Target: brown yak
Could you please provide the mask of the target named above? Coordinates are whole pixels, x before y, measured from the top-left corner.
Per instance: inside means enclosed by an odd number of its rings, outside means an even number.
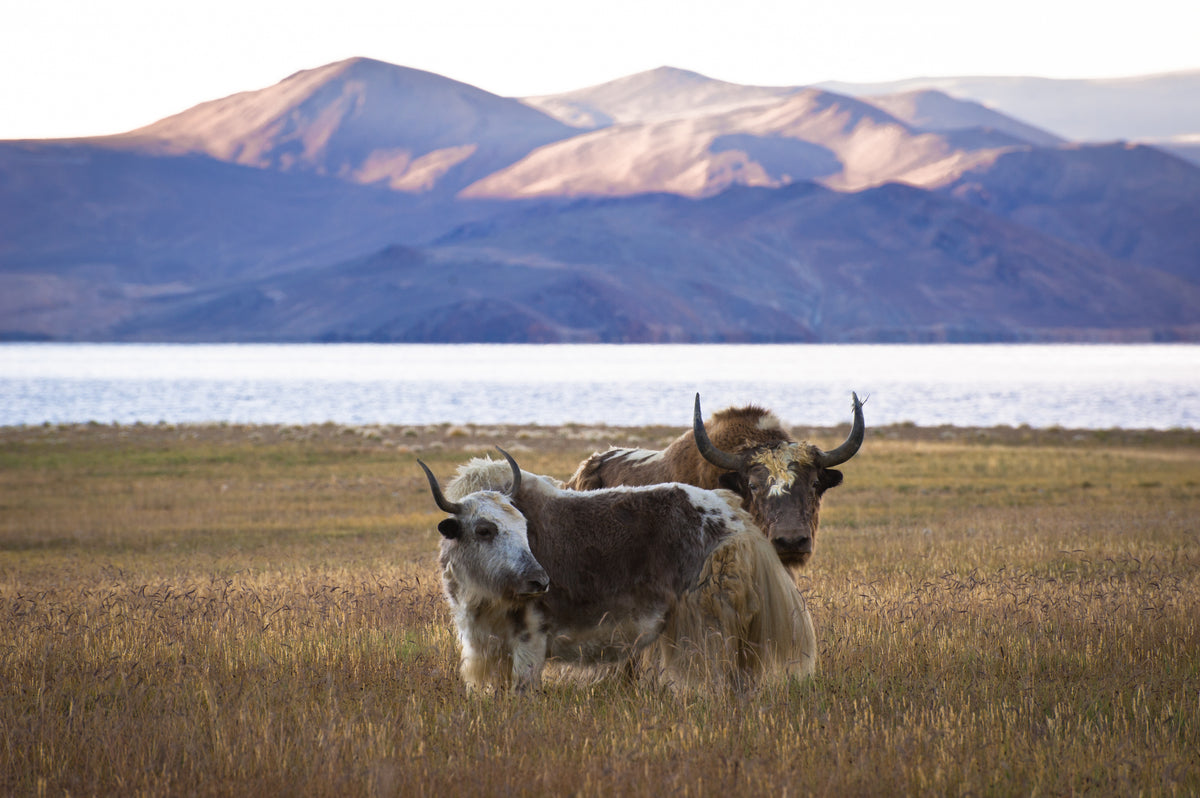
[[[866,432],[860,399],[853,393],[853,426],[845,442],[828,452],[806,442],[796,442],[772,412],[757,406],[724,409],[714,414],[705,430],[698,393],[694,405],[693,430],[683,434],[662,451],[614,448],[593,454],[583,462],[565,486],[574,490],[592,490],[620,485],[645,485],[669,482],[685,483],[708,489],[725,488],[738,493],[746,510],[771,541],[782,563],[794,571],[810,561],[818,528],[820,503],[824,492],[842,483],[843,473],[832,468],[851,459],[861,447]]]

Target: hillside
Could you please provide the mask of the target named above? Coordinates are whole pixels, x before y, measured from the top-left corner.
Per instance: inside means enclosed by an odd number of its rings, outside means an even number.
[[[1152,147],[1122,144],[1065,147],[1057,150],[1016,150],[1000,154],[994,162],[969,171],[943,189],[955,197],[1069,243],[1099,250],[1113,258],[1154,265],[1196,284],[1200,278],[1200,168]]]
[[[593,86],[556,95],[522,98],[525,103],[576,127],[591,128],[635,122],[653,122],[671,119],[715,114],[773,102],[799,91],[802,87],[760,87],[735,84],[713,79],[695,72],[669,67],[662,67]]]
[[[916,129],[935,132],[965,131],[970,130],[993,131],[1009,135],[1016,141],[1044,147],[1057,146],[1067,142],[1058,136],[996,111],[974,101],[958,99],[939,91],[928,89],[866,97],[865,101],[883,110]]]
[[[1028,145],[1010,135],[976,129],[974,138],[916,130],[876,105],[814,89],[804,89],[787,97],[727,112],[616,125],[586,133],[542,147],[523,160],[468,187],[466,197],[607,196],[667,192],[699,197],[713,195],[733,185],[778,186],[801,180],[814,180],[833,188],[852,191],[896,180],[925,184],[944,181],[998,148]]]
[[[1098,317],[1147,339],[1176,337],[1195,317],[1200,287],[1159,270],[1133,266],[1069,246],[945,197],[898,184],[849,195],[806,183],[782,189],[735,189],[699,202],[665,194],[540,206],[463,227],[422,248],[392,247],[363,259],[260,281],[198,298],[164,297],[157,312],[122,330],[135,339],[265,340],[474,341],[890,341],[1049,340],[1089,336]]]
[[[574,130],[522,104],[434,74],[357,57],[293,75],[273,87],[206,103],[121,137],[166,153],[203,153],[222,161],[278,171],[305,171],[363,184],[380,184],[401,192],[452,191],[521,157],[537,146],[571,135]]]
[[[892,95],[927,89],[934,89],[957,98],[974,101],[1070,140],[1085,142],[1103,142],[1117,140],[1150,141],[1169,140],[1200,133],[1200,69],[1170,73],[1102,79],[1052,79],[1033,77],[925,77],[878,83],[852,83],[833,81],[820,84],[820,88],[854,96]]]

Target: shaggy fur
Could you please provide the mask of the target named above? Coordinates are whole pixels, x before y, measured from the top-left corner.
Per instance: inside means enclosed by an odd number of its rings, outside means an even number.
[[[580,493],[560,488],[550,479],[522,471],[521,487],[510,503],[524,518],[529,550],[550,577],[549,591],[517,600],[500,595],[464,610],[461,600],[467,567],[481,570],[470,540],[443,541],[443,566],[456,582],[445,586],[463,644],[463,677],[472,689],[537,686],[542,664],[526,652],[544,638],[544,655],[574,666],[642,664],[641,673],[674,685],[744,687],[769,678],[812,674],[816,659],[815,635],[803,598],[753,522],[731,494],[675,484]],[[450,501],[504,503],[513,474],[507,462],[479,458],[462,466],[445,492]],[[469,577],[474,584],[486,581],[482,575]]]
[[[591,490],[622,485],[647,485],[676,481],[711,489],[722,488],[721,478],[726,472],[705,460],[697,448],[693,431],[689,430],[682,434],[663,451],[617,448],[595,453],[582,462],[565,486],[575,490]],[[705,427],[711,440],[719,448],[734,453],[785,446],[809,446],[797,444],[772,412],[754,404],[739,408],[728,408],[714,413]]]
[[[745,689],[767,679],[808,676],[815,672],[817,655],[814,626],[803,598],[787,572],[781,567],[768,540],[750,523],[740,529],[708,557],[694,587],[682,594],[668,618],[658,639],[642,655],[643,672],[663,678],[676,687],[703,685]]]
[[[730,453],[746,455],[746,464],[739,472],[724,471],[706,460],[697,448],[694,431],[684,432],[663,451],[615,448],[595,453],[581,463],[565,487],[577,490],[594,490],[621,485],[649,485],[668,482],[681,482],[707,489],[725,488],[739,495],[741,503],[774,546],[780,561],[793,570],[807,563],[813,552],[819,527],[820,502],[824,492],[842,482],[842,472],[816,465],[821,450],[806,442],[796,442],[773,413],[761,407],[752,405],[715,412],[704,427],[715,447]]]

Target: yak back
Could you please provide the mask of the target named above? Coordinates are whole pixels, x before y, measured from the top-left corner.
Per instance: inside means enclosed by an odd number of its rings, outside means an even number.
[[[581,464],[566,486],[581,491],[621,485],[651,485],[666,482],[682,482],[707,489],[721,488],[720,477],[725,472],[704,459],[697,448],[693,432],[689,428],[662,451],[614,448],[593,454]],[[742,407],[728,408],[714,413],[705,425],[709,438],[717,448],[733,454],[795,442],[774,413],[755,404]]]
[[[552,499],[522,490],[513,503],[526,517],[531,552],[551,577],[552,590],[543,598],[556,614],[578,615],[577,622],[592,623],[607,612],[620,615],[637,607],[671,601],[693,586],[707,556],[734,531],[735,515],[725,500],[684,485],[671,484],[640,488],[621,488],[592,493],[565,491]]]

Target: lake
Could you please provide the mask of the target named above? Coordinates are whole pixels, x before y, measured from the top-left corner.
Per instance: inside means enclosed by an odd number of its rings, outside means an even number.
[[[301,424],[557,423],[689,425],[694,394],[700,391],[706,414],[734,403],[756,402],[772,408],[789,424],[826,426],[850,421],[851,390],[863,397],[868,425],[911,422],[921,425],[1069,427],[1074,428],[1200,428],[1200,345],[711,345],[35,344],[0,344],[0,425],[88,422],[131,424],[215,422]]]

